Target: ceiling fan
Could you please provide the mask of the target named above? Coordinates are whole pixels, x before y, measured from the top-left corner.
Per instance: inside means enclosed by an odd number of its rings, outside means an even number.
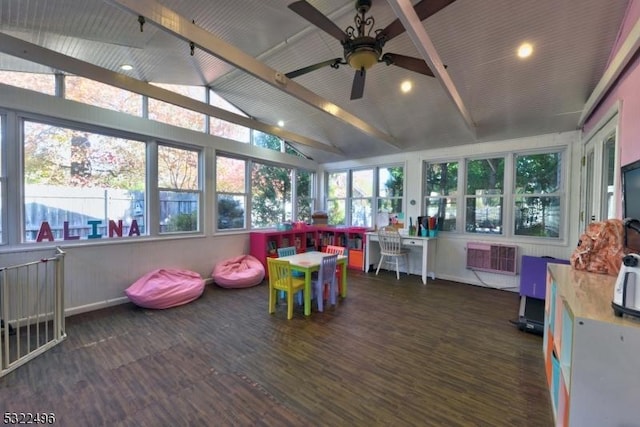
[[[433,77],[433,73],[423,59],[391,53],[382,53],[384,45],[393,38],[403,33],[405,29],[398,18],[384,28],[374,30],[375,21],[372,16],[365,16],[372,4],[372,0],[357,0],[355,4],[356,14],[354,18],[354,26],[348,26],[344,31],[333,22],[305,0],[301,0],[288,4],[290,9],[317,27],[340,41],[344,49],[344,58],[334,58],[284,74],[289,78],[294,78],[327,66],[337,69],[341,65],[348,65],[355,69],[355,74],[352,86],[351,100],[362,98],[364,90],[366,71],[375,64],[380,62],[401,67],[422,74]],[[456,0],[421,0],[414,7],[415,11],[420,20],[424,20]]]

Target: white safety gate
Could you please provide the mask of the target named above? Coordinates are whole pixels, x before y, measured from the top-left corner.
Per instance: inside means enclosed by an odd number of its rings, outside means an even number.
[[[64,314],[64,252],[58,248],[54,256],[36,261],[14,266],[0,268],[0,378],[59,343],[66,338]]]

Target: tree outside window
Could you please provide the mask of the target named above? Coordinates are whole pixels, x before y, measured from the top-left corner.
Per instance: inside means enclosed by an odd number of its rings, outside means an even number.
[[[160,232],[174,232],[199,231],[199,208],[201,195],[199,173],[199,155],[198,151],[158,145],[158,182],[160,209]]]
[[[292,221],[292,169],[253,162],[251,173],[251,192],[252,202],[251,221],[252,227],[262,228],[269,227],[274,227],[281,223]]]
[[[313,188],[313,179],[314,175],[312,172],[297,170],[296,173],[296,198],[295,202],[296,210],[296,220],[310,224],[312,220],[312,215],[314,207]]]
[[[384,167],[378,168],[378,212],[384,212],[389,213],[392,224],[397,221],[403,226],[405,220],[403,210],[404,169],[401,165],[394,167]]]
[[[217,230],[240,229],[245,228],[245,215],[247,196],[246,175],[247,161],[245,160],[218,155],[216,159],[216,186],[217,208]]]
[[[426,215],[432,217],[436,216],[439,230],[444,231],[456,231],[457,209],[458,181],[458,162],[443,162],[441,163],[427,163],[425,170],[425,186],[426,192],[425,199]]]
[[[351,225],[356,226],[371,227],[372,223],[372,207],[374,192],[374,169],[366,169],[364,170],[356,170],[352,171],[351,200]]]
[[[560,193],[561,185],[562,155],[558,152],[548,153],[520,155],[515,155],[515,185],[514,198],[515,202],[514,213],[514,234],[522,236],[547,237],[560,237],[561,201]]]
[[[347,184],[348,176],[346,171],[340,172],[331,172],[327,174],[327,207],[328,223],[331,225],[346,225],[346,219]]]
[[[505,158],[492,158],[488,159],[467,160],[467,169],[466,196],[466,231],[472,233],[503,234],[503,226],[502,222],[503,206],[504,170]]]
[[[44,221],[49,225],[54,240],[92,238],[99,234],[104,238],[109,236],[109,221],[123,221],[122,236],[128,235],[132,227],[145,235],[145,191],[146,169],[145,158],[146,146],[143,142],[25,120],[23,124],[24,174],[24,231],[23,238],[25,242],[35,241]],[[89,221],[99,224],[95,230]]]

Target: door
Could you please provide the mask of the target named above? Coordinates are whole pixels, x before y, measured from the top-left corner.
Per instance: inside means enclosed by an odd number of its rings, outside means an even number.
[[[615,197],[616,190],[620,185],[617,133],[618,115],[616,114],[611,118],[585,142],[582,163],[583,170],[582,179],[582,206],[580,219],[582,230],[591,222],[615,218],[617,214],[617,205]]]

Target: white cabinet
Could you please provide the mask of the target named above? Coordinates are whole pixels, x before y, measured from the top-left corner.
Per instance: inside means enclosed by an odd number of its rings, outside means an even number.
[[[640,320],[616,317],[611,306],[615,277],[578,271],[567,265],[557,264],[548,264],[547,294],[545,304],[545,320],[543,346],[546,373],[557,426],[640,426]]]

